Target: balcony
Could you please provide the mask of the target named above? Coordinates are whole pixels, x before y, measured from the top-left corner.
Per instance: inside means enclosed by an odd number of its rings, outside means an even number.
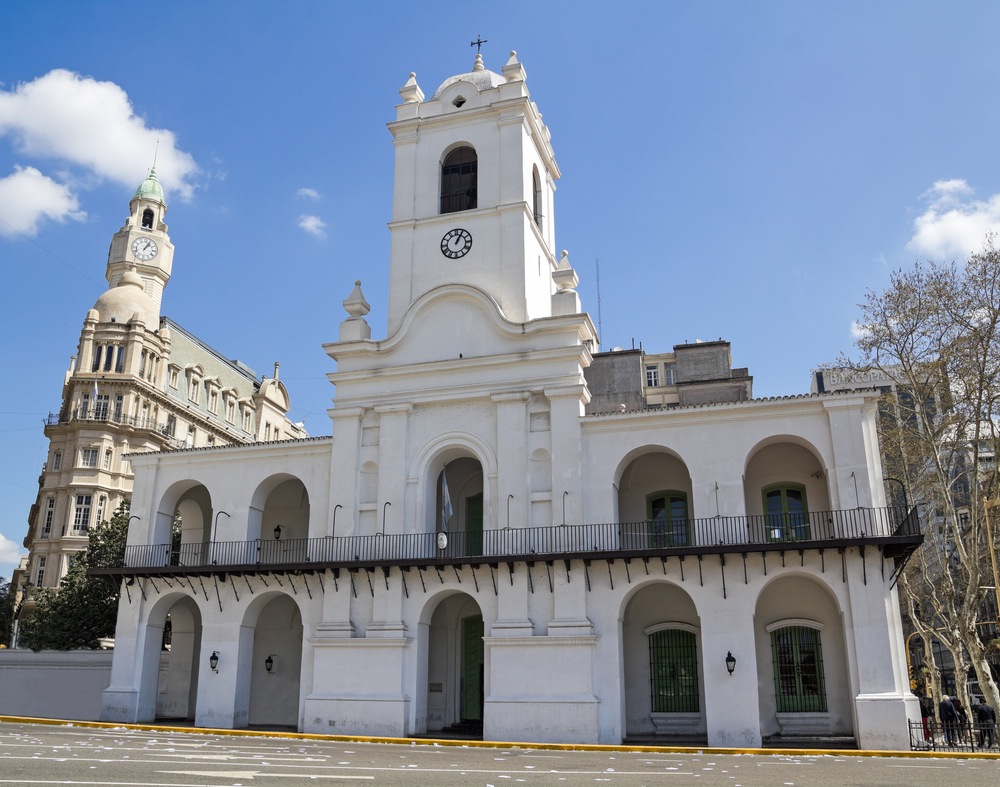
[[[249,541],[143,545],[129,545],[121,565],[92,566],[90,574],[117,576],[202,575],[225,572],[247,573],[400,567],[430,567],[580,559],[591,560],[643,559],[694,556],[818,550],[875,545],[888,557],[901,558],[896,572],[922,540],[917,511],[898,507],[812,512],[807,515],[772,515],[667,521],[574,525],[533,528],[507,528],[477,532],[453,532],[443,539],[436,533],[422,533],[291,539],[257,539]]]

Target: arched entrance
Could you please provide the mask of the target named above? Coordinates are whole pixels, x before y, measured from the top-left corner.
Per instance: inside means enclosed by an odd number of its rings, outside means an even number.
[[[853,708],[842,619],[838,604],[826,587],[807,575],[793,575],[777,578],[765,587],[758,598],[754,617],[760,698],[761,730],[762,736],[853,736]]]
[[[173,604],[167,613],[161,632],[162,649],[159,656],[159,669],[157,682],[156,719],[169,719],[194,720],[197,694],[202,625],[200,612],[194,600],[185,597]]]
[[[250,726],[289,727],[298,730],[303,628],[300,610],[292,598],[282,593],[275,593],[258,599],[248,610],[240,636],[240,663],[241,679],[249,688],[248,722]]]
[[[427,655],[422,661],[427,664],[426,687],[426,731],[442,731],[453,730],[474,734],[482,732],[484,702],[487,690],[485,683],[486,665],[484,646],[484,625],[482,611],[475,599],[462,592],[454,592],[426,609],[422,623],[420,648]]]
[[[626,737],[667,736],[693,742],[700,742],[706,735],[704,684],[699,617],[692,599],[684,590],[670,583],[660,581],[647,584],[636,591],[627,602],[621,622]]]

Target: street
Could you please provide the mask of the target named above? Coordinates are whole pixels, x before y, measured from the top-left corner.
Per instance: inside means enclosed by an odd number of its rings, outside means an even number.
[[[823,755],[704,754],[700,753],[548,750],[516,747],[489,748],[464,745],[363,743],[271,737],[214,735],[183,732],[0,723],[0,785],[133,785],[147,787],[286,787],[300,783],[361,783],[420,787],[424,785],[500,787],[507,785],[609,785],[613,787],[670,784],[739,787],[814,785],[940,786],[943,781],[969,787],[994,786],[1000,778],[1000,761],[993,759],[953,759],[918,757],[861,757],[844,751]]]

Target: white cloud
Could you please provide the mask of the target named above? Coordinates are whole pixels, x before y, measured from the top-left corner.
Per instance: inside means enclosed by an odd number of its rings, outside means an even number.
[[[22,552],[20,545],[0,534],[0,566],[8,566],[17,567],[19,563]],[[9,580],[11,572],[3,570],[0,574]]]
[[[141,181],[156,154],[157,175],[169,195],[173,191],[183,199],[191,198],[194,187],[192,180],[199,170],[191,155],[177,148],[175,133],[166,129],[148,128],[143,119],[135,115],[129,97],[122,88],[111,82],[102,82],[62,69],[56,69],[30,82],[19,84],[10,91],[0,90],[0,136],[11,135],[19,154],[36,159],[55,159],[79,165],[99,176],[133,188]]]
[[[68,187],[53,180],[32,167],[17,167],[14,173],[0,180],[0,236],[13,236],[21,234],[33,237],[37,234],[39,223],[44,219],[61,222],[67,219],[84,220],[86,213],[80,210],[78,200]]]
[[[850,332],[852,339],[857,340],[866,337],[869,333],[864,329],[857,320],[851,322]]]
[[[299,217],[298,226],[309,234],[319,238],[325,237],[324,230],[326,226],[325,222],[320,217],[313,215],[303,215]]]
[[[972,252],[980,250],[988,233],[1000,230],[1000,194],[996,194],[983,201],[973,198],[974,192],[964,180],[952,179],[938,182],[921,197],[929,203],[927,209],[914,222],[914,234],[906,246],[908,250],[937,259],[964,259]]]
[[[320,192],[312,188],[304,188],[306,187],[297,189],[297,196],[309,199],[318,202],[321,198]]]

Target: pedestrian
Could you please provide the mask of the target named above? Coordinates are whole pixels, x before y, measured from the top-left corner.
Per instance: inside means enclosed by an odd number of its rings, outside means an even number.
[[[995,744],[995,729],[996,719],[995,712],[991,706],[987,704],[985,698],[981,697],[978,703],[973,709],[975,714],[978,732],[978,742],[980,747],[988,747],[992,748]]]
[[[953,747],[956,743],[956,738],[958,719],[958,715],[952,702],[948,695],[943,695],[938,708],[939,717],[943,728],[947,745]]]
[[[957,716],[956,729],[958,741],[963,744],[967,742],[967,734],[969,731],[969,719],[968,714],[960,698],[956,696],[951,699]]]
[[[920,708],[923,731],[925,741],[931,741],[933,736],[931,730],[932,720],[934,711],[933,708],[933,703],[930,697],[925,695],[921,697],[919,702]]]

